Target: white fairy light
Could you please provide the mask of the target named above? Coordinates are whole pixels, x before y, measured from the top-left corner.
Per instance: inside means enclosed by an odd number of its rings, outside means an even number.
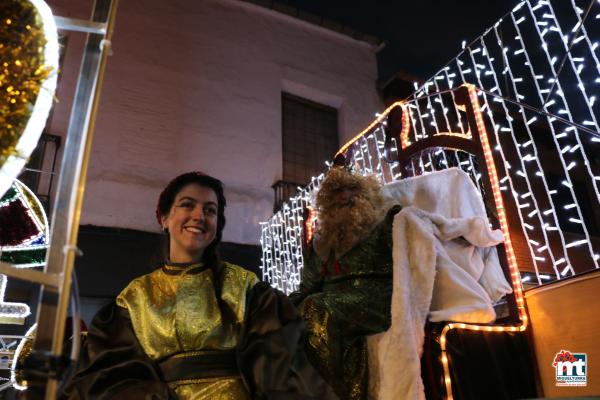
[[[581,240],[573,242],[567,244],[566,247],[568,248],[583,245],[583,244],[587,244],[589,242],[586,240]]]
[[[479,39],[469,44],[462,42],[463,51],[452,61],[421,86],[415,83],[414,101],[407,102],[411,127],[410,144],[442,131],[468,133],[470,129],[462,124],[462,110],[457,109],[453,91],[446,96],[453,99],[453,105],[448,104],[439,93],[467,81],[498,96],[478,92],[482,111],[489,119],[494,128],[489,134],[496,134],[495,153],[499,158],[498,165],[504,166],[501,190],[529,199],[521,205],[526,213],[519,216],[526,237],[540,244],[530,251],[541,253],[534,262],[548,262],[553,266],[557,280],[574,272],[567,248],[586,245],[594,262],[594,268],[598,268],[598,256],[593,252],[589,235],[575,191],[571,174],[587,175],[595,194],[595,205],[600,207],[600,175],[592,174],[590,161],[586,153],[592,151],[585,145],[600,142],[600,136],[592,136],[583,143],[580,136],[587,132],[583,127],[598,131],[597,118],[597,95],[588,96],[587,92],[596,93],[590,83],[600,83],[600,65],[594,52],[598,47],[598,39],[592,38],[581,20],[583,16],[571,0],[577,18],[565,33],[549,1],[542,0],[534,3],[522,0],[508,17],[499,21]],[[390,164],[381,160],[386,152],[392,155],[399,150],[394,147],[386,149],[372,136],[367,136],[356,149],[355,160],[359,168],[376,173],[379,179],[402,179],[397,164]],[[550,131],[549,138],[557,148],[558,165],[564,175],[560,186],[550,188],[537,149],[540,139],[529,130],[543,128],[547,125]],[[513,118],[516,114],[508,109],[502,97],[512,97],[520,101],[531,100],[531,95],[539,97],[534,101],[551,115],[526,111],[519,107],[521,125],[515,125]],[[583,227],[583,241],[566,243],[556,210],[572,212],[567,221]],[[426,172],[449,165],[445,152],[436,152],[432,162],[431,153],[414,162]],[[567,90],[566,73],[558,74],[558,66],[570,69],[579,90]],[[473,174],[477,183],[479,174],[471,160],[458,159],[456,164]],[[500,24],[511,24],[516,34],[504,40],[497,34]],[[505,147],[511,140],[517,153],[515,159],[511,157],[512,169],[505,155]],[[263,248],[273,245],[279,242],[263,240]],[[536,191],[532,191],[530,180],[535,175]],[[288,248],[299,243],[290,236]],[[300,225],[288,233],[300,235]],[[500,106],[504,112],[504,121],[498,118]],[[567,193],[571,196],[564,204],[559,204]],[[487,48],[491,41],[497,44],[497,48]],[[582,111],[576,116],[571,112],[578,108]],[[590,84],[584,85],[583,72]],[[449,156],[457,157],[457,152],[448,152]],[[547,235],[553,235],[552,246]],[[269,259],[265,254],[263,263],[268,263]],[[514,77],[513,68],[521,75]],[[549,275],[540,274],[547,280],[551,279]],[[563,51],[572,45],[572,52]],[[491,54],[501,54],[496,60]],[[561,271],[555,267],[564,263]],[[319,187],[313,184],[311,190]],[[296,263],[297,255],[291,261]],[[539,190],[540,182],[544,190]]]

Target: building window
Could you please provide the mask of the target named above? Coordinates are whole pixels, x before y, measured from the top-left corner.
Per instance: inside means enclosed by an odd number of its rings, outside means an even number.
[[[325,168],[324,162],[332,159],[339,147],[338,134],[338,116],[335,108],[316,103],[287,93],[282,93],[282,144],[283,166],[283,180],[274,184],[275,194],[275,210],[279,209],[280,204],[288,198],[294,195],[298,186],[305,186],[313,176],[320,174]]]
[[[274,184],[275,194],[275,212],[279,209],[283,201],[294,195],[298,186],[305,186],[313,176],[320,174],[325,168],[324,161],[332,160],[335,153],[339,148],[338,131],[338,120],[337,109],[308,100],[286,93],[282,93],[282,138],[283,180]]]

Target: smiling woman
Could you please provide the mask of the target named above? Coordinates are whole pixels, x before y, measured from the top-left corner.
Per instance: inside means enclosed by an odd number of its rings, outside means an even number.
[[[275,396],[279,399],[336,399],[331,390],[308,362],[302,348],[304,333],[300,316],[284,294],[259,281],[254,274],[239,266],[221,261],[217,250],[225,224],[225,200],[222,182],[199,172],[191,172],[179,176],[170,182],[159,196],[156,217],[166,235],[165,263],[153,272],[135,279],[120,293],[115,302],[101,309],[94,319],[83,346],[78,371],[65,396],[72,399],[92,398],[163,399],[261,399]]]
[[[178,193],[169,213],[161,217],[163,229],[169,232],[170,240],[170,261],[175,262],[188,262],[199,261],[202,257],[204,250],[215,238],[216,233],[218,200],[214,190],[192,182],[186,186]]]
[[[201,261],[205,251],[216,238],[214,249],[220,240],[225,223],[224,211],[226,204],[222,184],[217,180],[209,176],[195,173],[187,173],[179,176],[168,185],[160,196],[157,211],[157,218],[169,239],[167,256],[170,262],[180,263]]]

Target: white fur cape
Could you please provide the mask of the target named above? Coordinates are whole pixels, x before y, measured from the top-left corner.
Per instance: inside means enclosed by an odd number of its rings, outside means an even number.
[[[424,399],[420,365],[424,336],[424,326],[428,315],[431,321],[456,321],[480,323],[491,322],[496,317],[491,303],[512,290],[501,271],[493,246],[503,241],[502,233],[490,229],[480,198],[473,199],[471,195],[476,193],[468,177],[460,171],[449,170],[400,182],[398,198],[411,198],[415,204],[421,203],[429,210],[408,206],[395,216],[393,230],[394,249],[393,254],[394,265],[392,307],[392,324],[388,331],[368,338],[370,373],[370,396],[374,399]],[[455,200],[466,193],[470,197],[469,202]],[[445,192],[455,191],[454,199],[450,198]],[[444,217],[434,211],[440,211],[451,218]],[[434,199],[428,196],[435,192]]]

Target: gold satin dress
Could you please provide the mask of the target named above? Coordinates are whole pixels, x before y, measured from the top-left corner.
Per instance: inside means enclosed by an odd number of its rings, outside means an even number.
[[[233,313],[235,319],[233,331],[224,329],[221,315],[214,289],[212,272],[199,264],[184,267],[167,265],[132,281],[117,297],[117,305],[128,310],[136,337],[147,355],[154,361],[159,361],[171,356],[179,357],[223,350],[233,350],[237,344],[237,339],[243,328],[245,312],[247,291],[258,282],[256,275],[234,264],[223,263],[223,281],[221,297]],[[213,400],[250,399],[239,375],[185,380],[169,382],[169,386],[173,389],[180,399],[192,400],[209,399]]]

